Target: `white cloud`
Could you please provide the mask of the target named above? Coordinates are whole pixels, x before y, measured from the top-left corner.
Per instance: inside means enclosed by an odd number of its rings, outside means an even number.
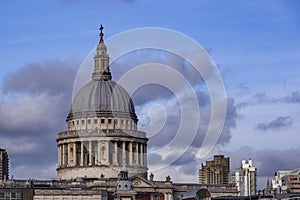
[[[14,172],[10,174],[13,176],[14,176],[15,179],[24,179],[25,176],[27,180],[28,179],[32,179],[43,180],[56,179],[57,176],[56,171],[57,165],[56,163],[52,163],[47,166],[39,165],[35,166],[27,165],[22,165],[14,166],[12,170]]]
[[[62,112],[56,108],[60,105],[63,100],[63,96],[61,95],[56,96],[50,95],[46,93],[42,93],[37,95],[25,94],[19,97],[9,101],[1,102],[0,107],[0,112],[2,113],[0,116],[0,124],[3,130],[11,131],[15,131],[20,129],[29,131],[36,132],[42,128],[40,127],[49,128],[54,126],[58,123],[57,118]],[[43,132],[38,133],[43,135]]]
[[[20,137],[15,138],[5,137],[1,137],[0,146],[4,148],[8,151],[9,154],[14,155],[24,155],[34,153],[34,152],[39,150],[40,146],[38,142],[37,144],[37,141],[29,139],[30,138],[20,136]]]

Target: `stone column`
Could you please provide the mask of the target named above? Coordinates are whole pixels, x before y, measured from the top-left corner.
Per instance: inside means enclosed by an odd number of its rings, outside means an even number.
[[[77,146],[75,142],[73,144],[73,155],[74,159],[73,157],[74,161],[74,166],[78,165],[77,164]]]
[[[117,141],[115,141],[114,146],[115,153],[114,160],[115,164],[118,165],[118,150]]]
[[[62,146],[62,166],[65,166],[65,145],[64,144],[60,145]]]
[[[61,144],[60,146],[61,152],[61,156],[60,154],[61,158],[61,166],[64,166],[64,153],[63,144]]]
[[[87,165],[92,165],[92,143],[93,142],[89,141],[89,164]]]
[[[133,146],[131,141],[129,144],[129,159],[128,163],[129,161],[128,165],[132,165],[133,151]]]
[[[123,163],[121,164],[126,166],[128,163],[126,161],[126,145],[125,141],[123,141],[122,146],[122,161]]]
[[[68,158],[67,155],[68,157],[67,146],[68,148],[67,144],[64,144],[64,165],[67,166],[68,162],[67,163]]]
[[[98,149],[98,156],[97,160],[98,158],[98,164],[97,162],[98,165],[101,164],[101,153],[100,155],[101,151],[101,141],[98,141],[98,147],[97,145]]]
[[[67,166],[71,165],[70,164],[70,155],[71,157],[70,150],[70,143],[68,143],[67,146]]]
[[[144,162],[143,163],[143,158],[144,154],[143,153],[143,145],[144,144],[140,143],[140,166],[143,166]]]
[[[136,143],[136,156],[135,154],[136,158],[136,163],[134,164],[139,164],[139,143]]]
[[[61,149],[60,145],[58,145],[58,167],[62,166],[61,165],[61,151],[60,153]]]
[[[62,163],[62,145],[59,145],[59,166],[60,166],[64,165]]]
[[[113,162],[112,159],[111,157],[110,159],[110,142],[108,141],[107,140],[105,146],[106,144],[106,150],[105,148],[106,152],[104,152],[104,154],[106,158],[106,163],[109,164],[111,163],[109,162]]]
[[[84,143],[85,142],[81,141],[81,152],[80,156],[81,154],[80,162],[80,166],[83,166],[84,162]]]
[[[144,166],[147,166],[147,144],[144,144]]]

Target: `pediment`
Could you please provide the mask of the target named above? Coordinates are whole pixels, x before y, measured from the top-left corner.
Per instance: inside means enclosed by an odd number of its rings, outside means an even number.
[[[131,181],[133,186],[137,188],[140,187],[149,187],[153,188],[154,186],[155,185],[151,182],[139,176],[134,176],[130,178]]]

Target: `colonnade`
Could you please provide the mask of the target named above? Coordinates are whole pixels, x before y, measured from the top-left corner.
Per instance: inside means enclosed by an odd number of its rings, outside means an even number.
[[[59,168],[71,167],[82,166],[95,166],[99,165],[126,166],[147,166],[147,144],[139,142],[119,141],[105,141],[79,141],[67,143],[60,143],[58,146],[58,164]]]

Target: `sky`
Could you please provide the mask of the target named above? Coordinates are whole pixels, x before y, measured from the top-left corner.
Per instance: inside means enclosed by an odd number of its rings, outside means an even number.
[[[212,106],[220,108],[211,101],[205,80],[194,70],[192,65],[177,56],[168,52],[146,49],[129,53],[116,60],[111,66],[113,79],[117,80],[135,66],[154,62],[171,66],[189,82],[195,93],[201,116],[197,119],[194,107],[190,107],[190,98],[179,99],[167,88],[154,84],[141,86],[132,96],[140,123],[139,128],[150,132],[148,149],[154,152],[148,155],[149,172],[153,172],[156,180],[163,180],[169,174],[174,182],[198,182],[198,169],[205,160],[211,160],[214,154],[229,156],[232,169],[240,168],[241,160],[252,159],[254,165],[258,170],[258,189],[265,187],[267,178],[272,178],[276,170],[300,168],[300,149],[299,142],[300,118],[300,70],[299,66],[300,60],[300,3],[296,0],[263,0],[241,1],[237,0],[217,1],[186,1],[96,0],[47,0],[41,1],[29,0],[25,1],[10,1],[2,2],[0,14],[0,148],[7,149],[10,159],[10,174],[17,178],[56,179],[57,151],[56,141],[57,133],[66,130],[65,120],[68,113],[72,95],[74,81],[82,63],[99,42],[99,25],[104,24],[104,39],[111,38],[117,34],[132,29],[150,27],[158,27],[172,30],[185,35],[205,48],[220,72],[225,88],[226,115],[224,127],[216,144],[210,153],[204,159],[198,153],[209,126]],[[199,127],[191,144],[184,148],[177,143],[170,143],[179,126],[182,112],[179,107],[189,114],[188,122],[199,121]],[[168,146],[168,152],[157,154],[153,151]],[[145,72],[139,79],[148,79],[152,77]],[[150,131],[151,127],[159,127],[155,134]],[[176,44],[180,46],[186,45],[180,39]],[[121,42],[110,49],[123,47]],[[184,129],[186,137],[191,130]],[[162,162],[166,165],[158,167]],[[172,81],[172,76],[166,79]],[[178,149],[185,150],[178,153]],[[170,39],[161,37],[166,41]]]

